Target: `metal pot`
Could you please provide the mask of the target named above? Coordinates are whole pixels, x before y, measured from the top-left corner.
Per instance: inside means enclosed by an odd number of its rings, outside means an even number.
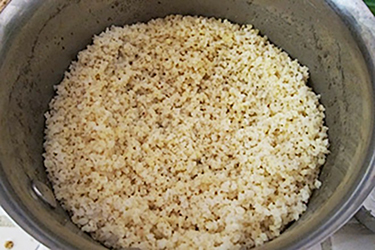
[[[188,0],[106,0],[13,0],[0,15],[0,191],[1,205],[19,225],[38,240],[53,249],[88,249],[97,250],[106,249],[77,228],[70,220],[66,212],[58,205],[55,209],[49,188],[40,183],[48,184],[42,160],[43,145],[44,114],[54,93],[53,86],[61,80],[64,72],[77,53],[90,43],[92,36],[99,33],[112,24],[123,25],[175,13],[221,17],[239,23],[251,23],[276,44],[310,68],[311,78],[309,83],[316,92],[322,95],[322,102],[326,108],[326,122],[330,130],[331,153],[321,173],[322,187],[313,194],[308,209],[298,222],[294,223],[278,238],[266,244],[258,249],[301,249],[310,247],[330,235],[348,220],[357,210],[371,189],[375,179],[374,160],[375,135],[374,130],[374,107],[375,20],[361,0],[220,0]]]

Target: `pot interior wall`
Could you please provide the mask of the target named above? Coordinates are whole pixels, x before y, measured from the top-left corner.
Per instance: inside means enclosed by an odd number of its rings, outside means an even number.
[[[372,90],[368,71],[365,60],[355,40],[337,15],[324,1],[262,0],[225,0],[221,1],[209,0],[204,1],[194,0],[185,1],[169,0],[149,1],[145,0],[109,1],[89,0],[34,1],[29,5],[26,1],[14,0],[9,8],[21,7],[16,16],[4,22],[5,30],[0,36],[0,143],[0,177],[7,196],[10,200],[7,206],[8,211],[14,218],[21,210],[24,215],[23,222],[17,221],[27,230],[35,235],[39,233],[38,239],[58,246],[60,242],[66,242],[66,249],[104,249],[72,224],[62,208],[53,209],[33,197],[30,191],[30,180],[40,180],[47,183],[42,158],[43,146],[44,114],[54,93],[53,86],[61,80],[64,72],[79,51],[89,44],[93,35],[99,33],[112,24],[122,25],[177,13],[221,17],[240,23],[251,23],[276,44],[302,63],[310,68],[311,78],[309,83],[314,90],[322,96],[321,100],[326,108],[326,122],[329,128],[331,152],[321,174],[323,186],[315,192],[310,202],[308,211],[279,238],[265,245],[264,249],[285,249],[298,239],[307,238],[338,209],[351,194],[366,169],[361,167],[368,149],[373,124],[372,115],[373,109]]]

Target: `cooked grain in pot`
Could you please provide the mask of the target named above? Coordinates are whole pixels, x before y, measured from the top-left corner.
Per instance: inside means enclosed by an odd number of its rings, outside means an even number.
[[[94,38],[93,43],[78,55],[77,61],[72,63],[62,82],[56,86],[57,93],[50,103],[50,110],[46,113],[45,148],[45,164],[57,198],[76,224],[106,246],[115,248],[136,247],[143,249],[238,249],[243,246],[252,247],[277,237],[288,223],[298,219],[305,210],[312,191],[322,185],[317,178],[328,151],[327,127],[323,124],[324,108],[319,102],[319,97],[306,85],[308,70],[272,44],[249,25],[239,26],[228,21],[209,18],[174,15],[164,18],[122,27],[112,27]]]

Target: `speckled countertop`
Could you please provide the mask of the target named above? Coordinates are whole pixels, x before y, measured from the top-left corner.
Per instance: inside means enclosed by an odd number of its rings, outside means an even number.
[[[375,233],[373,233],[356,220],[353,218],[343,227],[336,233],[320,244],[319,244],[308,250],[370,250],[375,249]],[[48,249],[19,228],[9,219],[4,211],[0,208],[0,250],[48,250]],[[10,0],[0,0],[0,11],[1,11]]]

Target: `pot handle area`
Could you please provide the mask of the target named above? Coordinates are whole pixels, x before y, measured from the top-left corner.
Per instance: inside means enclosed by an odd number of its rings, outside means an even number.
[[[375,188],[370,194],[363,204],[363,205],[360,209],[355,215],[354,217],[362,224],[374,233],[375,233]]]

